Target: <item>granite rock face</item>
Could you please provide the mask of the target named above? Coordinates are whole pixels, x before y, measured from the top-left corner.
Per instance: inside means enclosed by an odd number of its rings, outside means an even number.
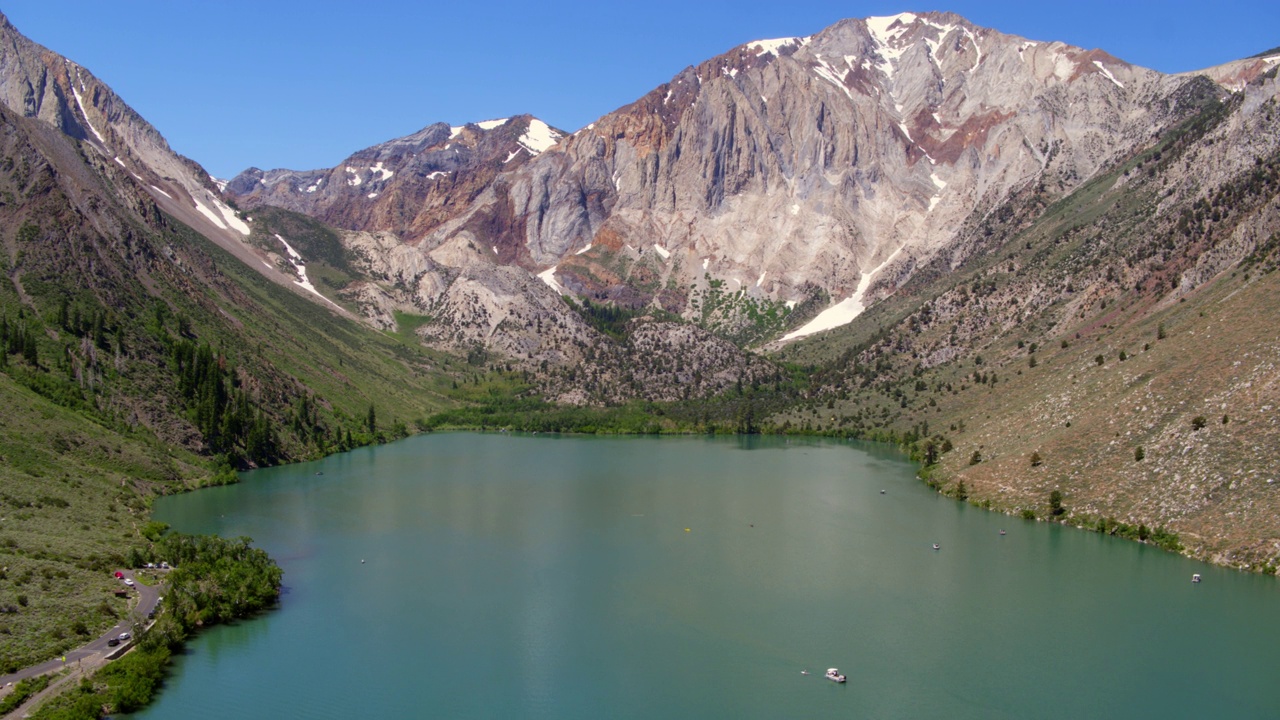
[[[415,241],[432,247],[464,239],[490,248],[566,292],[636,306],[655,303],[690,318],[697,314],[689,299],[714,279],[761,301],[800,303],[817,287],[834,302],[850,297],[864,284],[865,305],[891,292],[937,254],[964,250],[954,247],[957,230],[969,217],[988,211],[1024,185],[1044,182],[1066,193],[1183,115],[1174,98],[1197,77],[1167,76],[1125,63],[1100,51],[1026,40],[975,26],[954,14],[908,14],[841,22],[813,36],[749,43],[683,72],[642,98],[575,133],[523,166],[501,175],[459,217]],[[617,270],[618,266],[644,267],[638,277]]]

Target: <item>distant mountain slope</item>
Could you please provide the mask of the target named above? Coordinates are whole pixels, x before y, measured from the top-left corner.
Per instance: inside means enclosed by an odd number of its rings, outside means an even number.
[[[760,301],[800,303],[818,291],[831,302],[848,299],[875,269],[865,300],[882,297],[954,241],[955,227],[1029,183],[1044,182],[1065,193],[1178,117],[1180,108],[1159,102],[1187,81],[1129,65],[1104,53],[1005,35],[942,12],[843,21],[811,37],[753,42],[703,63],[566,139],[549,152],[502,178],[464,217],[422,241],[438,247],[463,239],[515,249],[515,263],[547,275],[569,291],[636,305],[656,300],[668,309],[693,318],[695,300],[715,280]],[[674,291],[656,293],[600,271],[621,258],[637,260],[648,254],[661,254],[660,285],[674,284]]]
[[[554,291],[630,308],[657,307],[742,345],[798,337],[847,322],[935,261],[957,266],[978,249],[965,239],[968,227],[1031,186],[1062,197],[1193,113],[1204,93],[1225,99],[1230,88],[1204,83],[1204,75],[1233,88],[1268,70],[1274,59],[1260,58],[1196,74],[1169,76],[1127,64],[1103,52],[1000,34],[948,13],[906,14],[841,22],[812,36],[750,42],[699,65],[529,159],[504,165],[497,145],[474,155],[492,174],[457,172],[463,192],[440,195],[438,157],[450,147],[443,124],[358,154],[338,168],[309,174],[249,171],[232,185],[243,201],[296,209],[354,231],[392,233],[375,243],[353,235],[355,253],[399,266],[395,301],[365,294],[365,309],[395,305],[428,314],[450,302],[450,281],[483,266],[513,266],[539,278]],[[383,156],[405,157],[406,148],[422,170],[390,174]],[[499,330],[466,341],[506,344]],[[369,181],[393,183],[395,201],[370,185]]]
[[[87,69],[25,38],[0,14],[0,102],[20,116],[38,119],[68,136],[80,140],[95,165],[114,164],[120,182],[133,184],[150,196],[158,208],[190,226],[258,272],[282,285],[291,286],[293,278],[261,263],[262,255],[243,242],[250,232],[249,222],[224,202],[214,179],[198,164],[173,152],[159,132]]]
[[[1269,467],[1280,440],[1274,409],[1280,406],[1280,275],[1280,86],[1274,67],[1223,101],[1211,85],[1179,99],[1199,110],[1061,199],[1041,187],[1028,187],[964,230],[961,245],[971,249],[957,266],[937,259],[853,326],[783,350],[782,359],[813,364],[821,389],[806,405],[771,418],[780,425],[906,438],[922,459],[939,459],[928,475],[947,493],[980,504],[1173,546],[1215,562],[1272,573],[1280,566],[1280,480]],[[1058,509],[1050,503],[1053,491],[1062,493]]]
[[[304,171],[248,169],[226,184],[225,194],[245,210],[270,205],[307,214],[341,229],[392,232],[408,240],[420,237],[464,209],[500,173],[519,167],[549,148],[565,134],[532,116],[524,115],[451,127],[444,123],[435,123],[414,134],[358,151],[333,169]]]

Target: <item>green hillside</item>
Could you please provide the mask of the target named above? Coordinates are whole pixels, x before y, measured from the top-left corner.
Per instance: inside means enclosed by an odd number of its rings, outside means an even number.
[[[85,146],[37,122],[20,119],[0,107],[0,406],[0,627],[0,671],[46,659],[115,623],[125,604],[113,597],[109,572],[152,541],[143,533],[153,496],[235,479],[234,470],[303,459],[405,435],[432,413],[455,404],[446,397],[465,364],[363,326],[257,274],[194,232],[159,212],[149,198],[131,186],[114,186]]]

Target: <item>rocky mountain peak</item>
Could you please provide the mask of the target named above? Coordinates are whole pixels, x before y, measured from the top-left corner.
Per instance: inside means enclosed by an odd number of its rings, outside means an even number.
[[[268,205],[304,213],[338,227],[352,230],[389,231],[408,238],[430,231],[471,200],[501,172],[514,170],[556,144],[566,134],[529,114],[452,126],[444,122],[431,124],[414,133],[357,151],[333,168],[305,171],[248,169],[226,184],[226,194],[246,209]]]
[[[1034,181],[1066,193],[1177,115],[1155,103],[1183,81],[1130,65],[1099,51],[1025,39],[978,27],[950,13],[902,13],[895,16],[845,20],[809,37],[751,41],[693,67],[560,142],[557,150],[502,173],[491,191],[420,241],[427,247],[493,246],[556,290],[633,305],[655,303],[690,318],[699,314],[699,298],[720,285],[770,307],[796,306],[818,297],[848,318],[896,289],[920,266],[959,242],[966,220]]]

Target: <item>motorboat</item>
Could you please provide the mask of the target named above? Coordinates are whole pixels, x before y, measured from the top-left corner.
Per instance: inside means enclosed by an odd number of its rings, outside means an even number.
[[[933,546],[932,546],[934,550],[940,550],[940,545],[936,543],[934,543]]]
[[[1201,575],[1197,573],[1198,574],[1193,574],[1192,578],[1192,582],[1195,583],[1200,583],[1201,581]]]
[[[837,668],[829,668],[825,674],[826,678],[837,683],[846,683],[846,676],[840,673]]]
[[[999,535],[1002,536],[1006,535],[1006,531],[1002,529],[1000,530],[999,531]]]

